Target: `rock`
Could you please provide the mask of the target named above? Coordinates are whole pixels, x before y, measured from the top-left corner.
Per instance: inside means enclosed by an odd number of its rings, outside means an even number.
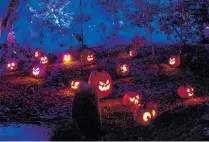
[[[83,133],[87,140],[93,140],[97,139],[98,135],[100,131],[101,125],[100,115],[100,111],[98,107],[98,97],[94,88],[90,85],[84,82],[85,83],[82,83],[79,90],[75,94],[74,99],[72,105],[72,118],[77,122],[81,132]]]

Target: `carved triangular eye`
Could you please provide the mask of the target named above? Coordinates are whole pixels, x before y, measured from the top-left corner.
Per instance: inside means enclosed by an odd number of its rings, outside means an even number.
[[[190,92],[190,89],[187,89],[187,92]]]
[[[156,115],[156,111],[154,110],[152,110],[152,115],[155,116]]]
[[[8,64],[8,67],[11,67],[11,64]]]
[[[37,71],[41,70],[38,68],[40,67],[36,68]]]
[[[137,94],[136,98],[139,99],[140,98]]]
[[[77,82],[75,82],[75,86],[78,86],[80,84],[77,80]]]
[[[108,81],[107,79],[106,84],[109,84],[109,80]]]
[[[100,85],[104,85],[104,83],[100,81],[99,82]]]
[[[191,88],[192,91],[195,91],[193,90],[195,89]]]
[[[130,96],[129,100],[132,102],[134,102],[135,98],[131,98]]]
[[[74,85],[74,81],[72,81],[71,83],[72,87]]]
[[[10,64],[13,66],[15,66],[15,63]]]

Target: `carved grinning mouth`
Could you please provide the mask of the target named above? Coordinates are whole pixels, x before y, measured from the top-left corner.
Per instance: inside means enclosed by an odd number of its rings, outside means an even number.
[[[194,92],[193,94],[193,89],[192,87],[190,92],[190,89],[187,89],[188,94],[190,97],[193,96]]]
[[[99,84],[99,90],[102,91],[106,91],[110,89],[110,83],[108,79],[106,82],[106,84],[100,81]]]
[[[170,64],[173,65],[175,64],[175,57],[174,59],[170,59]]]
[[[70,55],[64,55],[64,61],[70,61],[71,59]]]
[[[151,117],[151,114],[149,112],[145,112],[143,115],[143,119],[144,121],[148,121]]]
[[[125,66],[124,64],[121,68],[122,72],[124,73],[128,71],[126,64]]]
[[[35,57],[38,57],[39,55],[39,53],[37,52],[35,52]]]
[[[40,69],[38,67],[37,69],[33,69],[33,74],[36,75],[34,76],[39,75],[40,71]]]
[[[71,84],[72,89],[78,89],[80,82],[76,81],[77,82],[72,81]]]
[[[92,55],[90,57],[88,54],[87,59],[88,61],[92,61],[94,59]]]

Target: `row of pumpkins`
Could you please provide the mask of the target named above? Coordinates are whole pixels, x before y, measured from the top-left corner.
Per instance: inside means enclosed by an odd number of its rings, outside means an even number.
[[[156,105],[146,103],[142,104],[142,98],[141,100],[142,95],[136,92],[127,92],[123,97],[123,104],[129,106],[138,106],[135,110],[134,115],[135,120],[144,125],[150,124],[157,114],[157,109]],[[113,88],[113,82],[111,77],[109,73],[100,69],[96,70],[98,71],[93,71],[90,75],[88,81],[88,83],[95,87],[96,89],[97,94],[100,98],[104,98],[108,97],[111,93]],[[48,57],[45,55],[43,55],[42,50],[38,49],[35,52],[34,57],[41,62],[40,63],[40,64],[35,65],[32,70],[33,77],[34,76],[39,78],[44,76],[45,74],[45,67],[48,63]],[[178,95],[182,98],[189,98],[193,97],[194,93],[194,89],[191,86],[187,85],[183,85],[178,88]],[[81,61],[86,64],[91,64],[95,62],[95,53],[91,50],[83,50],[85,51],[81,53]],[[125,63],[122,63],[117,65],[117,71],[118,75],[125,76],[129,75],[130,69],[130,65]],[[180,64],[180,56],[171,56],[169,59],[169,64],[174,67],[178,67]],[[72,80],[70,86],[71,84],[71,89],[75,91],[79,89],[80,84],[85,81],[79,80]],[[72,55],[69,53],[66,53],[62,54],[62,59],[63,63],[68,63],[72,61]],[[9,71],[13,71],[17,69],[17,62],[13,61],[11,61],[7,63],[7,68]],[[129,55],[131,57],[135,57],[137,54],[137,50],[130,50]]]

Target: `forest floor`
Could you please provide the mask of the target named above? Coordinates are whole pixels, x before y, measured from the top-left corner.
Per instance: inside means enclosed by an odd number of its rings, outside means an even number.
[[[114,86],[112,93],[109,97],[100,101],[100,105],[102,120],[102,133],[99,140],[209,140],[209,107],[208,84],[204,81],[202,76],[191,70],[186,67],[182,68],[171,68],[167,63],[169,55],[174,54],[175,49],[157,49],[155,59],[152,59],[152,55],[145,49],[140,50],[138,56],[132,59],[126,58],[126,54],[120,54],[116,51],[110,51],[114,56],[116,52],[117,56],[110,57],[108,63],[102,50],[97,49],[98,53],[97,64],[86,66],[81,65],[79,61],[74,61],[70,64],[66,65],[59,63],[53,64],[48,66],[48,74],[43,78],[37,79],[25,74],[20,71],[8,73],[1,77],[0,82],[0,121],[3,123],[26,123],[42,125],[46,125],[53,129],[62,124],[69,122],[71,119],[71,107],[74,94],[69,85],[70,80],[79,78],[87,81],[91,71],[99,67],[108,71],[112,77]],[[154,123],[146,127],[136,123],[133,118],[133,107],[129,107],[122,105],[122,97],[127,91],[143,92],[143,99],[148,102],[157,104],[158,108],[158,115]],[[185,81],[195,89],[195,97],[190,99],[181,99],[177,94],[177,89]],[[131,67],[130,74],[126,77],[118,77],[116,74],[116,65],[121,62],[129,63]],[[197,62],[193,61],[191,64]],[[185,59],[187,54],[185,53]],[[100,66],[102,64],[105,66]]]

